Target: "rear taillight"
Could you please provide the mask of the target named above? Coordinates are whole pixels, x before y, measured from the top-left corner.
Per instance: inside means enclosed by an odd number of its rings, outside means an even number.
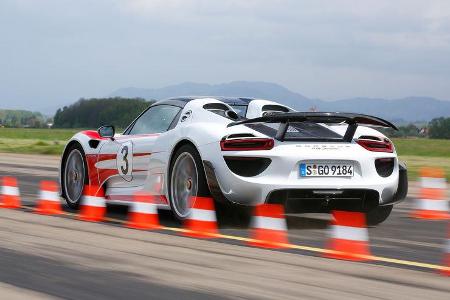
[[[392,153],[394,149],[392,142],[390,140],[386,139],[379,141],[364,139],[358,139],[356,142],[361,146],[370,151],[377,152],[385,152]]]
[[[221,151],[240,151],[263,150],[271,150],[274,146],[274,140],[269,138],[247,138],[245,139],[231,139],[229,140],[225,139],[220,141]]]

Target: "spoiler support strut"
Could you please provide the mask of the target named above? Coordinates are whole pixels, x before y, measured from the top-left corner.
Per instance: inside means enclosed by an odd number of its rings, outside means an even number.
[[[280,123],[280,125],[279,127],[276,135],[275,138],[276,139],[280,141],[284,141],[284,137],[289,126],[289,122],[287,120],[286,122]]]
[[[358,124],[354,123],[350,123],[352,124],[349,124],[343,138],[344,142],[351,142],[356,131],[358,126]]]

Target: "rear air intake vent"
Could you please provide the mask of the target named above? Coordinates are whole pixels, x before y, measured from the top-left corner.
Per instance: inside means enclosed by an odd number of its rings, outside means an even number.
[[[89,140],[89,142],[88,143],[91,148],[96,149],[98,146],[100,141],[98,140]]]
[[[221,116],[232,120],[235,121],[239,119],[239,117],[236,113],[236,112],[226,105],[222,103],[208,103],[203,106],[204,110],[205,109]]]
[[[237,157],[225,156],[224,158],[227,165],[230,170],[237,175],[245,177],[252,177],[260,174],[271,164],[271,159],[267,158],[251,157]]]
[[[359,139],[373,140],[377,141],[381,141],[381,139],[375,136],[363,135],[364,136],[360,136]]]
[[[382,177],[389,177],[392,173],[393,172],[395,159],[393,158],[380,158],[375,160],[375,166],[378,174]]]
[[[256,137],[252,134],[246,133],[241,133],[237,134],[231,134],[226,137],[224,138],[226,139],[230,139],[241,138]]]
[[[289,112],[289,109],[286,107],[278,105],[265,105],[262,107],[262,111],[272,111],[285,112]]]
[[[228,106],[224,105],[226,104],[218,103],[208,103],[204,105],[203,108],[207,110],[229,110]]]

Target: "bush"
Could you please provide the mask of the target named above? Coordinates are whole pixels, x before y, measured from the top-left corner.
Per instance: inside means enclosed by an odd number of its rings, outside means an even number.
[[[438,118],[436,118],[432,120],[429,124],[428,133],[430,138],[443,139],[450,139],[450,117],[446,118],[442,117]]]

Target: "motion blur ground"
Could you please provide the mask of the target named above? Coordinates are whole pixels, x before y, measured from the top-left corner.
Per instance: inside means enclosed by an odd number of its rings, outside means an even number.
[[[347,299],[351,298],[366,299],[372,298],[447,299],[449,291],[448,279],[434,274],[383,266],[369,265],[259,249],[152,232],[147,232],[109,225],[36,215],[18,211],[2,210],[0,223],[2,244],[0,263],[1,271],[0,280],[10,285],[2,288],[2,294],[13,286],[21,288],[23,292],[38,292],[45,295],[76,299],[121,299],[125,298],[190,299],[213,299],[236,298],[259,299]]]
[[[378,227],[369,229],[370,247],[373,255],[392,259],[392,261],[376,261],[366,264],[320,258],[321,252],[308,251],[308,249],[323,249],[328,239],[327,227],[331,219],[328,215],[286,216],[289,243],[300,246],[281,252],[250,248],[243,246],[249,234],[248,228],[237,228],[219,223],[220,236],[211,242],[177,236],[183,231],[169,213],[159,211],[161,226],[172,229],[153,232],[136,231],[124,228],[127,218],[126,208],[108,207],[107,223],[95,224],[73,220],[77,215],[66,214],[63,218],[43,216],[29,213],[39,197],[39,181],[48,179],[56,180],[56,162],[44,157],[45,166],[22,164],[23,157],[17,157],[17,162],[11,157],[0,160],[1,169],[0,176],[7,175],[17,177],[24,207],[19,211],[1,209],[2,268],[2,281],[7,283],[5,290],[13,290],[13,286],[46,296],[50,295],[68,298],[119,298],[125,295],[139,297],[158,295],[162,298],[204,298],[237,297],[277,299],[320,298],[396,298],[447,299],[450,292],[447,278],[437,275],[437,270],[425,266],[443,264],[444,248],[447,237],[447,221],[412,220],[409,216],[414,207],[414,198],[409,198],[395,209],[390,219]],[[414,264],[396,264],[394,259]],[[80,278],[79,282],[73,282],[70,278]],[[412,195],[419,195],[414,189]]]

